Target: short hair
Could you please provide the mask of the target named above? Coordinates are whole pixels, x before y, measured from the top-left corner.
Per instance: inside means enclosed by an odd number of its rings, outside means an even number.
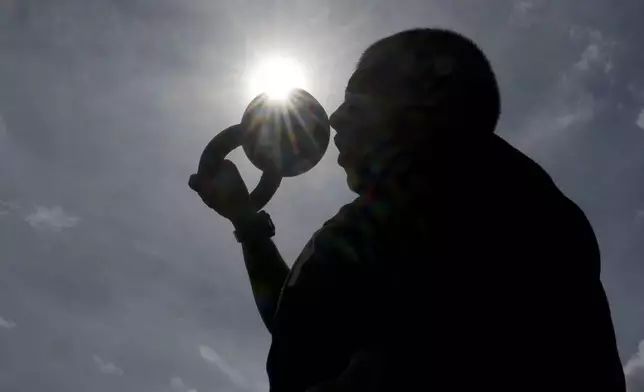
[[[456,118],[467,118],[468,124],[494,132],[501,112],[501,102],[498,84],[491,65],[482,50],[471,40],[453,31],[431,28],[418,28],[400,32],[381,39],[368,47],[359,59],[355,75],[361,73],[363,77],[352,78],[348,87],[393,97],[402,97],[415,104],[435,106],[437,110],[445,111]]]

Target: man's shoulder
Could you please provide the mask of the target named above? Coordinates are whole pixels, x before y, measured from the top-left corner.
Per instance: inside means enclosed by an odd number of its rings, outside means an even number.
[[[364,196],[359,196],[351,202],[344,205],[339,210],[334,216],[327,220],[316,234],[317,238],[326,239],[333,237],[341,236],[352,242],[369,243],[377,241],[383,230],[391,219],[391,215],[393,210],[391,204],[384,200],[375,199]]]
[[[496,153],[497,159],[497,172],[503,172],[501,178],[506,181],[506,186],[499,191],[507,191],[508,187],[514,188],[526,198],[536,204],[541,204],[546,210],[555,211],[558,219],[562,219],[570,216],[578,222],[585,222],[585,216],[577,204],[567,196],[544,167],[526,154],[500,137],[496,137],[497,148]]]
[[[324,223],[323,228],[328,226],[331,227],[352,226],[352,223],[356,223],[351,219],[362,219],[367,212],[367,205],[365,197],[359,196],[350,202],[342,206],[337,213]]]
[[[372,253],[369,246],[373,239],[373,229],[364,223],[365,217],[364,205],[357,199],[345,205],[332,217],[323,224],[312,236],[294,263],[287,283],[288,287],[294,286],[301,281],[301,275],[308,275],[305,271],[311,271],[343,269],[349,266],[359,266],[369,257],[364,254]]]
[[[321,262],[339,263],[356,262],[364,262],[373,258],[380,235],[382,225],[384,221],[385,208],[378,203],[367,202],[364,197],[358,197],[340,208],[336,214],[325,222],[312,236],[296,263],[301,264],[313,256]]]
[[[494,202],[505,210],[505,214],[495,213],[497,218],[505,217],[514,235],[523,235],[527,232],[526,238],[539,242],[543,251],[550,251],[556,254],[570,253],[575,256],[567,257],[567,265],[574,265],[577,261],[585,263],[580,269],[592,266],[589,270],[594,274],[599,274],[599,250],[597,240],[591,224],[583,209],[561,189],[551,175],[537,162],[501,138],[496,138],[496,152],[503,151],[498,157],[495,168],[501,173],[499,177],[505,184],[492,192],[499,198]],[[551,245],[547,247],[543,245],[546,238]]]

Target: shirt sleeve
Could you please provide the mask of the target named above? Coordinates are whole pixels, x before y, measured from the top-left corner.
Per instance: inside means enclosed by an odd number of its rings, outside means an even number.
[[[353,350],[360,345],[361,336],[360,327],[366,320],[368,305],[367,297],[369,276],[369,254],[364,251],[365,235],[359,225],[348,224],[347,220],[339,219],[328,223],[314,235],[296,261],[284,286],[273,322],[272,341],[267,364],[267,371],[273,392],[302,391],[311,386],[340,374],[348,364]]]

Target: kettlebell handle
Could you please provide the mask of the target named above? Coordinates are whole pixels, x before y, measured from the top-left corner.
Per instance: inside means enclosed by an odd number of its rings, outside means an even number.
[[[211,140],[203,151],[198,165],[197,178],[206,178],[215,174],[217,170],[228,154],[243,144],[244,138],[243,126],[240,123],[227,128],[219,133]],[[282,176],[278,174],[277,170],[264,170],[257,186],[250,194],[250,200],[254,210],[259,211],[269,202],[274,195],[281,184]],[[191,180],[190,187],[195,191],[195,185]]]
[[[213,177],[228,154],[241,146],[252,164],[263,172],[259,182],[250,195],[251,206],[257,211],[261,210],[271,199],[280,185],[283,177],[292,177],[307,172],[321,160],[328,146],[330,137],[330,126],[328,117],[322,106],[311,94],[301,89],[295,89],[289,93],[288,101],[275,103],[265,92],[255,97],[247,107],[242,117],[241,123],[229,127],[219,133],[211,140],[203,151],[199,162],[197,174],[192,176],[189,184],[192,189],[196,191],[195,179]]]

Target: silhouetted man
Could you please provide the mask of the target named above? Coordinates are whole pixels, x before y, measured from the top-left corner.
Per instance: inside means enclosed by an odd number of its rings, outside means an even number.
[[[266,368],[273,392],[336,391],[471,391],[625,391],[624,381],[609,308],[600,279],[600,261],[597,240],[583,212],[560,191],[541,167],[494,134],[500,111],[499,90],[490,64],[475,44],[454,32],[432,29],[417,29],[394,34],[375,43],[365,51],[347,85],[344,103],[330,116],[339,153],[338,163],[347,172],[348,186],[359,196],[316,232],[290,270],[269,238],[274,234],[266,213],[250,213],[247,190],[235,166],[228,160],[215,179],[201,179],[200,194],[204,202],[232,221],[243,247],[245,260],[258,308],[273,338]]]

